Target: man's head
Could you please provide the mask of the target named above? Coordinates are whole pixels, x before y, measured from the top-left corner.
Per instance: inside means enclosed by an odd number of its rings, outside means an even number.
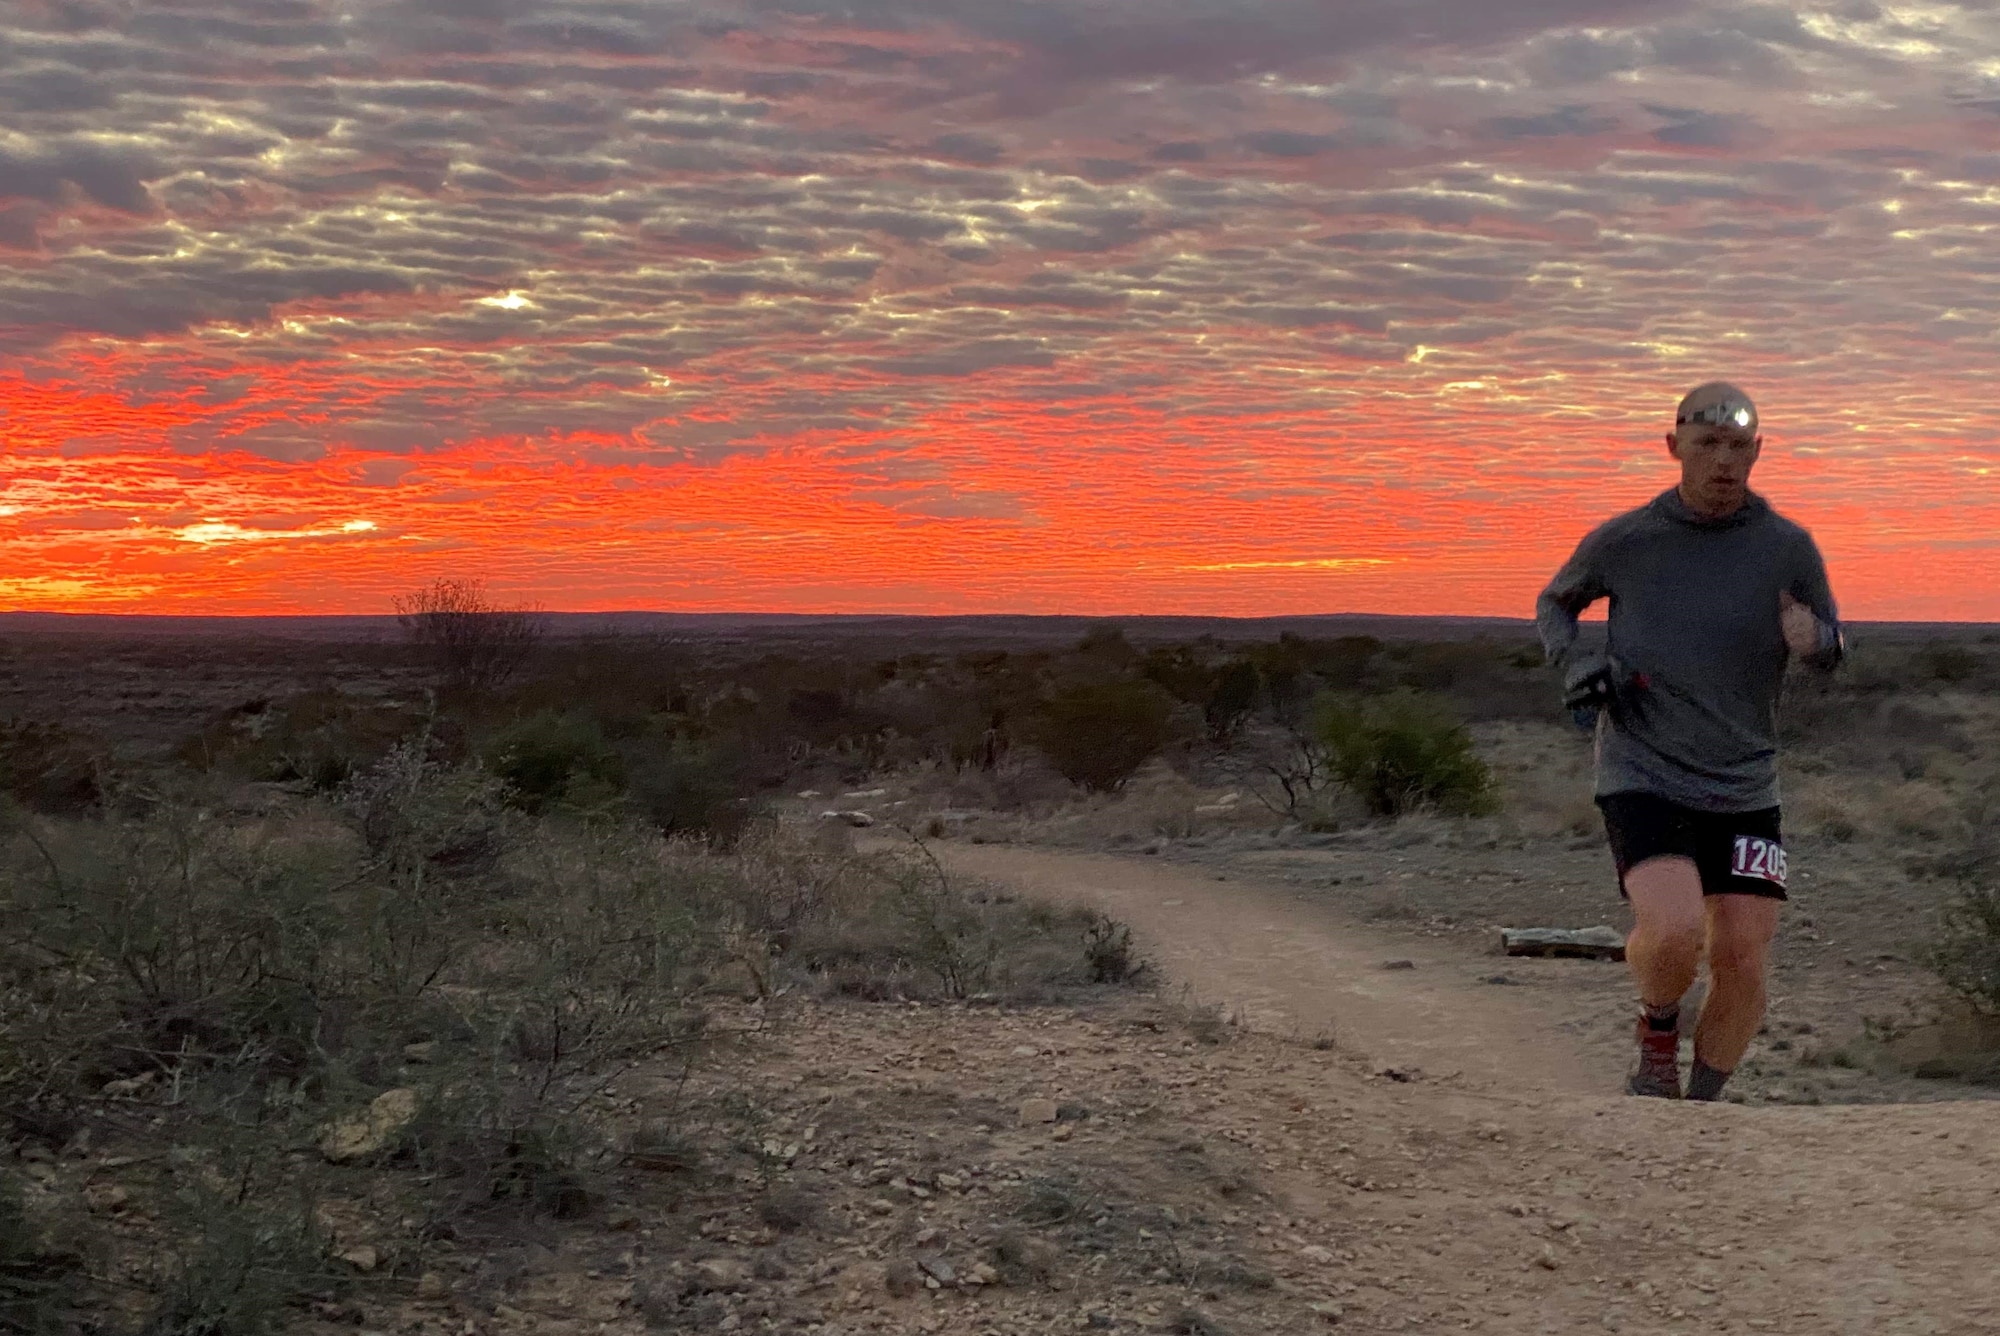
[[[1757,410],[1748,395],[1725,382],[1710,382],[1689,392],[1678,407],[1675,429],[1666,436],[1669,452],[1682,464],[1681,498],[1699,514],[1720,517],[1735,513],[1747,500],[1749,476],[1761,453]]]

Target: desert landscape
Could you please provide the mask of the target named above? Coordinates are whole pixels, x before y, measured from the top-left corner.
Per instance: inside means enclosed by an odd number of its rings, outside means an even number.
[[[1995,1336],[2000,1333],[2000,780],[2000,3],[1946,0],[0,0],[0,1336],[1577,1336]]]
[[[4,632],[5,1010],[0,1012],[0,1322],[13,1331],[334,1332],[1288,1333],[1314,1330],[1984,1332],[2000,1320],[1993,1269],[2000,1079],[1991,758],[2000,735],[2000,634],[1977,627],[1859,626],[1846,670],[1788,684],[1786,802],[1796,878],[1778,949],[1770,1020],[1723,1106],[1664,1106],[1619,1094],[1630,1047],[1631,984],[1614,961],[1505,956],[1500,929],[1626,927],[1589,788],[1590,739],[1565,716],[1525,624],[1445,620],[687,619],[541,619],[516,643],[471,647],[393,619],[279,622],[15,618]]]

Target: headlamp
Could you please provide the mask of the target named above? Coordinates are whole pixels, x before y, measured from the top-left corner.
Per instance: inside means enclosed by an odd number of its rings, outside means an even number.
[[[1708,425],[1730,427],[1749,430],[1757,425],[1757,413],[1755,407],[1745,399],[1729,397],[1712,404],[1684,411],[1677,415],[1677,425]]]

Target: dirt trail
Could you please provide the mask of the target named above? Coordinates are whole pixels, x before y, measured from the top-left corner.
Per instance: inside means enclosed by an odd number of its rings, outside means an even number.
[[[1500,1334],[1595,1330],[1993,1334],[2000,1320],[2000,1102],[1823,1108],[1676,1105],[1615,1095],[1622,1072],[1581,1049],[1508,989],[1475,990],[1439,980],[1471,962],[1442,944],[1427,957],[1268,884],[1153,860],[1064,854],[1002,845],[942,848],[952,867],[1051,897],[1093,904],[1131,924],[1148,956],[1205,1002],[1221,1002],[1255,1028],[1304,1040],[1331,1032],[1341,1053],[1413,1080],[1367,1080],[1357,1092],[1355,1064],[1311,1052],[1232,1093],[1239,1120],[1284,1129],[1270,1144],[1293,1210],[1366,1219],[1373,1249],[1356,1270],[1355,1316],[1378,1328],[1457,1327]],[[1407,1182],[1357,1185],[1339,1160],[1358,1109],[1394,1130],[1409,1166]],[[1391,959],[1416,960],[1416,970],[1383,969]]]
[[[1500,990],[1474,991],[1436,979],[1450,947],[1419,946],[1336,919],[1282,887],[1156,860],[1056,853],[1009,846],[957,846],[949,852],[955,866],[1045,897],[1085,901],[1130,924],[1144,941],[1145,953],[1169,978],[1259,1030],[1310,1040],[1329,1035],[1342,1051],[1364,1055],[1381,1067],[1414,1069],[1434,1078],[1460,1074],[1496,1088],[1525,1084],[1537,1090],[1582,1094],[1604,1082],[1559,1035],[1552,1035],[1531,1001]]]

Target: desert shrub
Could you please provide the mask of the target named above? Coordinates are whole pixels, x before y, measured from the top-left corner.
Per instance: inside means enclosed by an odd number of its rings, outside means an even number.
[[[418,882],[429,873],[461,877],[486,870],[499,854],[506,830],[505,788],[500,778],[478,767],[452,765],[439,757],[428,734],[419,734],[396,746],[379,764],[352,779],[340,792],[341,806],[352,817],[370,852],[394,879]]]
[[[1146,973],[1125,926],[1088,911],[1023,900],[947,870],[920,840],[907,847],[861,855],[833,855],[798,843],[796,836],[761,836],[735,861],[750,864],[750,879],[789,885],[791,897],[811,895],[810,901],[786,900],[783,913],[765,912],[764,922],[788,925],[767,938],[773,984],[781,971],[837,992],[878,1001],[903,997],[992,997],[1034,1002],[1092,985],[1135,985]],[[720,921],[752,924],[741,903],[769,904],[771,893],[738,883],[727,892],[739,906]],[[815,867],[774,878],[777,862],[760,875],[755,865],[773,859]]]
[[[1137,953],[1129,926],[1099,913],[1091,913],[1086,920],[1084,930],[1084,953],[1092,983],[1125,984],[1137,979],[1149,966]]]
[[[878,901],[894,925],[900,954],[933,978],[945,997],[961,999],[990,990],[1003,943],[994,915],[982,912],[986,904],[968,897],[941,866],[930,858],[905,857],[885,860],[878,865],[881,884]]]
[[[493,603],[480,580],[441,577],[411,594],[397,597],[395,606],[403,633],[432,669],[440,686],[451,690],[475,693],[495,690],[516,674],[529,659],[543,635],[542,619],[531,610],[503,608]]]
[[[190,1237],[166,1259],[160,1274],[153,1279],[154,1304],[143,1325],[144,1336],[260,1336],[289,1329],[310,1300],[329,1298],[343,1287],[308,1202],[251,1201],[238,1194],[220,1194],[212,1188],[191,1188],[179,1212],[194,1223]]]
[[[832,853],[797,830],[769,824],[747,833],[727,863],[709,864],[709,902],[719,909],[711,918],[724,932],[759,942],[775,955],[789,952],[805,933],[853,914],[873,894],[875,869],[871,862],[843,853]]]
[[[1122,673],[1132,668],[1141,656],[1128,640],[1122,628],[1114,623],[1104,623],[1090,628],[1078,643],[1075,651],[1077,656],[1101,669],[1107,669],[1115,673]]]
[[[94,806],[102,797],[101,776],[103,765],[98,749],[79,735],[58,724],[10,720],[0,722],[0,792],[33,811],[55,814],[76,813]]]
[[[623,758],[607,740],[601,723],[587,714],[540,711],[497,732],[484,747],[487,767],[506,785],[509,803],[535,814],[562,803],[586,807],[610,802],[623,792],[625,784]]]
[[[254,828],[228,830],[191,807],[164,805],[140,820],[106,818],[53,831],[38,843],[40,856],[16,865],[5,907],[26,948],[8,964],[17,1079],[50,1096],[80,1094],[112,1079],[178,1068],[193,1070],[250,1062],[272,1072],[296,1070],[312,1050],[318,1026],[315,1005],[336,965],[319,947],[339,926],[331,895],[348,866],[352,847],[307,831],[283,841],[267,840]]]
[[[624,764],[629,808],[666,836],[701,838],[722,849],[733,845],[748,830],[760,811],[749,781],[737,759],[718,745],[676,738],[628,750]]]
[[[1399,693],[1374,699],[1324,698],[1315,709],[1314,731],[1326,749],[1333,773],[1377,815],[1393,816],[1428,807],[1455,814],[1477,814],[1492,810],[1495,786],[1488,766],[1476,755],[1469,731],[1435,702],[1413,694]]]
[[[1981,666],[1980,655],[1962,645],[1947,642],[1926,645],[1917,653],[1917,663],[1932,680],[1950,684],[1962,683],[1972,678]]]
[[[1115,791],[1160,751],[1169,737],[1172,700],[1150,681],[1084,683],[1059,692],[1043,703],[1033,733],[1033,742],[1067,780],[1093,792]]]
[[[1259,686],[1259,679],[1256,666],[1247,660],[1238,660],[1229,664],[1216,675],[1212,688],[1203,704],[1204,720],[1212,742],[1225,743],[1234,737],[1254,708]]]
[[[354,780],[340,797],[256,819],[226,818],[184,801],[64,823],[15,816],[0,856],[0,1116],[56,1146],[78,1128],[178,1150],[147,1156],[185,1209],[155,1212],[152,1332],[232,1336],[288,1327],[298,1300],[320,1293],[328,1275],[305,1192],[319,1157],[294,1154],[392,1088],[412,1088],[417,1117],[365,1155],[370,1165],[417,1168],[415,1221],[474,1209],[573,1213],[587,1203],[610,1143],[590,1114],[607,1081],[637,1062],[692,1058],[704,1040],[700,986],[726,951],[721,876],[732,864],[620,822],[499,822],[497,781],[477,768],[445,766],[408,747]],[[0,1308],[27,1294],[39,1261],[0,1199]],[[754,930],[779,933],[786,914],[774,909]],[[485,851],[469,864],[453,861],[470,839]],[[122,1100],[142,1101],[150,1119],[120,1113]]]
[[[1217,671],[1207,663],[1206,656],[1189,644],[1155,646],[1142,655],[1137,664],[1137,675],[1157,684],[1182,703],[1200,706],[1212,689]]]
[[[420,1111],[408,1130],[405,1150],[415,1165],[435,1175],[461,1209],[527,1209],[568,1218],[592,1201],[594,1175],[613,1152],[609,1137],[586,1115],[607,1082],[640,1060],[691,1061],[705,1036],[705,1016],[694,993],[717,944],[698,874],[691,875],[682,856],[655,836],[633,826],[572,823],[545,827],[513,848],[498,874],[503,897],[483,919],[475,916],[424,1008],[412,1008],[401,1034],[425,1046]]]
[[[1373,665],[1386,646],[1378,639],[1367,636],[1350,636],[1324,640],[1310,640],[1286,631],[1275,643],[1254,647],[1246,656],[1257,666],[1268,701],[1274,710],[1282,711],[1289,705],[1302,705],[1323,688],[1347,690],[1359,688],[1367,682]]]
[[[417,711],[333,690],[307,692],[280,703],[261,698],[245,702],[212,720],[175,750],[177,759],[200,770],[215,771],[253,781],[305,781],[317,788],[331,790],[382,759],[401,740],[422,728],[425,721]]]
[[[1932,964],[1947,986],[1981,1011],[2000,1016],[2000,828],[2000,777],[1991,777],[1981,784],[1964,803],[1956,829],[1936,844],[1935,851],[1920,862],[1915,870],[1949,879],[1957,888],[1945,906],[1940,935],[1932,951]]]
[[[1970,882],[1963,884],[1945,908],[1943,932],[1933,954],[1934,965],[1948,987],[1987,1014],[2000,1015],[2000,886]]]

